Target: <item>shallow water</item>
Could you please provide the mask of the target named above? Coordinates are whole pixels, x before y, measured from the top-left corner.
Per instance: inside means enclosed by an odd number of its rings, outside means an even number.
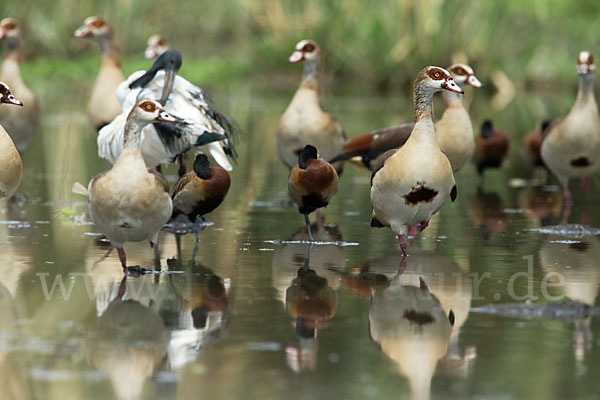
[[[457,175],[458,201],[446,204],[427,229],[410,242],[406,270],[398,277],[401,258],[396,240],[388,229],[370,229],[369,172],[349,164],[341,178],[340,190],[324,213],[325,227],[312,229],[317,242],[310,251],[309,271],[302,270],[309,249],[302,216],[287,203],[287,172],[275,155],[272,131],[294,88],[265,90],[254,96],[251,87],[215,95],[224,109],[237,118],[246,135],[239,140],[240,159],[232,177],[232,188],[222,207],[207,217],[213,224],[202,230],[195,260],[194,235],[182,236],[179,250],[174,234],[162,232],[157,254],[145,243],[126,243],[129,263],[162,272],[123,279],[118,258],[87,219],[85,200],[69,191],[74,181],[86,182],[109,165],[96,157],[95,139],[77,97],[51,102],[47,89],[43,127],[24,154],[25,174],[16,202],[9,203],[0,216],[0,386],[6,399],[121,398],[167,399],[210,398],[236,399],[495,398],[591,398],[600,393],[597,369],[600,362],[600,329],[597,319],[585,318],[571,320],[514,318],[469,310],[489,304],[575,300],[595,305],[600,279],[600,244],[597,237],[582,231],[539,230],[541,226],[561,224],[562,196],[554,181],[534,187],[532,177],[540,175],[527,166],[517,138],[535,124],[533,114],[521,104],[512,104],[501,113],[487,109],[484,94],[472,108],[476,126],[488,114],[497,113],[499,126],[514,138],[509,159],[501,170],[487,172],[484,190],[478,190],[476,171],[471,164]],[[344,124],[350,136],[410,118],[404,100],[351,98],[327,98],[327,105]],[[600,181],[597,176],[587,197],[572,184],[576,204],[568,223],[600,226],[600,214],[594,202],[600,194]],[[172,181],[176,170],[166,170]]]

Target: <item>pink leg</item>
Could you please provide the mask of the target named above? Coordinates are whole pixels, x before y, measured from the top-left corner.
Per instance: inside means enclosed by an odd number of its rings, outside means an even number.
[[[581,189],[584,194],[587,193],[590,187],[591,183],[591,177],[589,176],[587,176],[582,178],[582,184]]]
[[[428,227],[430,219],[429,221],[429,219],[425,221],[421,221],[420,224],[420,231],[422,231],[426,228]]]
[[[122,280],[119,286],[118,292],[116,298],[118,300],[122,300],[123,297],[126,291],[126,285],[127,275],[125,275]]]
[[[412,224],[414,225],[410,225],[409,228],[408,236],[413,237],[413,238],[416,237],[419,231],[419,228],[417,224]]]
[[[563,186],[563,191],[564,203],[565,203],[563,211],[562,220],[565,224],[566,223],[570,215],[572,206],[572,199],[571,194],[567,186]]]
[[[401,233],[398,237],[399,244],[402,251],[403,256],[407,257],[407,246],[406,239],[403,234],[402,236]]]
[[[406,255],[403,255],[402,259],[399,265],[398,272],[397,270],[397,275],[402,275],[406,269],[407,267],[407,263],[406,259],[407,259]]]
[[[119,257],[121,263],[124,271],[127,271],[126,261],[126,257],[124,249],[122,247],[118,247],[117,250]]]
[[[315,213],[316,221],[317,228],[322,228],[324,224],[324,221],[322,216],[320,213],[319,209],[317,209]]]

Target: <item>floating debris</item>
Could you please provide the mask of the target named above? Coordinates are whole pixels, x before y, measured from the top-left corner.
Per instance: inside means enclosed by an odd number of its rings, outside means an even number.
[[[479,307],[471,308],[471,312],[499,315],[507,317],[524,318],[539,318],[569,322],[584,319],[591,317],[600,316],[600,308],[587,304],[575,301],[563,301],[559,302],[537,303],[526,302],[524,303],[512,303],[487,305]]]
[[[308,240],[286,240],[276,239],[274,240],[265,240],[264,243],[268,243],[277,245],[294,244],[302,244],[325,245],[334,245],[342,247],[351,246],[358,246],[361,244],[357,242],[333,241],[314,241],[312,242]]]
[[[282,348],[281,344],[276,342],[251,342],[247,344],[247,348],[250,350],[259,351],[266,351],[273,352],[280,351]]]
[[[282,200],[280,201],[260,201],[250,202],[247,204],[251,207],[257,207],[255,208],[264,207],[293,207],[296,205],[290,200]]]
[[[544,234],[559,235],[573,238],[577,238],[585,236],[591,236],[600,235],[600,229],[583,225],[577,224],[568,224],[564,225],[546,226],[537,228],[533,228],[528,231],[535,232]]]
[[[27,221],[5,220],[7,221],[0,221],[0,225],[1,224],[7,225],[9,229],[26,229],[31,227],[30,223]]]

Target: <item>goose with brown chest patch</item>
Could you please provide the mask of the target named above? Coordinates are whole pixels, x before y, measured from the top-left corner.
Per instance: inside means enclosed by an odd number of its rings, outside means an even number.
[[[87,189],[90,215],[98,228],[109,240],[112,246],[117,249],[124,272],[128,272],[123,242],[150,240],[151,246],[156,244],[159,231],[172,215],[172,203],[167,180],[156,171],[148,171],[140,152],[141,132],[144,126],[155,121],[174,123],[175,119],[163,110],[160,104],[154,101],[144,100],[131,110],[124,128],[124,149],[111,170],[101,173],[91,180]]]
[[[479,135],[475,137],[475,150],[474,161],[481,179],[483,179],[483,173],[486,168],[499,168],[501,165],[508,152],[509,146],[509,140],[507,135],[501,131],[495,130],[491,121],[487,120],[482,124]]]
[[[414,82],[413,91],[415,111],[415,125],[407,142],[398,149],[388,151],[378,160],[379,164],[374,169],[371,182],[371,201],[373,208],[373,217],[370,226],[377,227],[389,226],[398,237],[403,254],[406,254],[406,241],[403,234],[405,225],[420,224],[421,230],[426,227],[432,215],[440,209],[449,196],[453,201],[456,196],[456,188],[452,168],[448,159],[441,151],[437,141],[433,118],[433,94],[444,89],[462,94],[462,89],[455,83],[449,72],[442,68],[430,66],[421,71]]]
[[[469,115],[462,102],[462,95],[449,91],[443,91],[442,96],[446,107],[440,120],[435,123],[438,144],[443,153],[448,157],[454,172],[458,171],[472,158],[475,146],[475,139],[472,125]],[[388,150],[398,148],[406,143],[414,127],[415,123],[411,121],[358,136],[351,139],[344,144],[343,153],[332,160],[332,162],[340,160],[359,159],[363,165],[372,170],[377,163],[376,159]],[[447,68],[456,83],[460,86],[467,85],[476,88],[482,87],[481,83],[475,75],[472,68],[465,64],[455,64]]]
[[[10,87],[12,93],[24,103],[27,107],[0,107],[0,123],[9,133],[14,143],[19,151],[23,151],[38,129],[40,116],[38,103],[36,95],[26,86],[22,78],[20,70],[21,54],[21,34],[20,27],[17,21],[11,18],[6,18],[0,21],[0,38],[4,43],[2,66],[0,70],[0,80]]]
[[[119,84],[125,80],[124,76],[120,68],[120,59],[119,48],[116,42],[113,29],[107,21],[95,16],[87,18],[82,26],[77,29],[73,35],[77,38],[84,38],[91,37],[99,44],[102,55],[102,64],[93,87],[87,110],[89,119],[93,127],[98,130],[112,121],[115,117],[121,113],[121,106],[116,97],[116,90]]]
[[[288,181],[288,193],[291,198],[298,207],[300,213],[304,214],[309,236],[310,243],[314,241],[310,230],[310,225],[309,214],[318,209],[327,206],[332,196],[337,192],[338,184],[338,174],[333,166],[320,158],[317,148],[311,145],[306,145],[300,153],[298,157],[298,163],[291,170]]]
[[[296,165],[299,154],[307,144],[312,144],[320,150],[323,159],[328,160],[340,153],[346,139],[343,127],[332,115],[323,111],[320,106],[319,101],[321,56],[320,50],[316,43],[310,40],[302,40],[296,45],[296,49],[289,59],[289,63],[304,61],[304,69],[301,83],[289,105],[281,117],[277,125],[275,139],[277,151],[281,160],[290,168]],[[344,164],[340,162],[334,165],[339,174]]]
[[[22,161],[19,153],[7,131],[6,131],[0,123],[0,199],[13,197],[12,196],[21,182],[22,174]],[[17,99],[12,95],[8,86],[4,83],[0,81],[0,103],[5,104],[23,106],[23,103]]]
[[[167,43],[166,39],[162,36],[158,34],[154,34],[148,39],[147,43],[147,47],[144,53],[144,58],[151,60],[156,58],[162,54],[169,49],[169,45]]]
[[[172,218],[176,217],[180,214],[185,214],[194,225],[194,232],[198,242],[198,228],[196,224],[198,218],[204,220],[203,216],[211,212],[221,204],[229,190],[231,181],[229,173],[224,168],[218,167],[211,167],[208,158],[203,154],[197,154],[193,166],[193,170],[182,176],[175,185],[172,193],[173,207],[173,213]]]
[[[586,51],[581,51],[578,56],[577,68],[579,76],[579,84],[576,101],[569,113],[564,119],[555,121],[549,126],[541,147],[541,155],[545,164],[558,179],[562,186],[566,204],[565,217],[569,214],[572,201],[571,194],[568,188],[568,182],[570,178],[584,177],[584,192],[589,181],[589,177],[600,168],[600,119],[594,93],[593,77],[595,70],[595,66],[592,54]]]

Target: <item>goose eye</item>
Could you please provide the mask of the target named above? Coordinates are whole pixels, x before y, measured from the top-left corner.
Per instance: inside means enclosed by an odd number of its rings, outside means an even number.
[[[435,78],[440,78],[440,76],[441,76],[439,72],[435,72],[434,75]]]
[[[152,112],[155,110],[155,106],[154,104],[150,102],[145,102],[147,103],[142,104],[142,107],[145,111]]]
[[[92,25],[97,28],[101,27],[104,24],[102,20],[94,20],[93,22],[92,20]]]
[[[455,70],[456,74],[460,75],[464,75],[466,74],[464,70],[465,69],[459,68]]]

